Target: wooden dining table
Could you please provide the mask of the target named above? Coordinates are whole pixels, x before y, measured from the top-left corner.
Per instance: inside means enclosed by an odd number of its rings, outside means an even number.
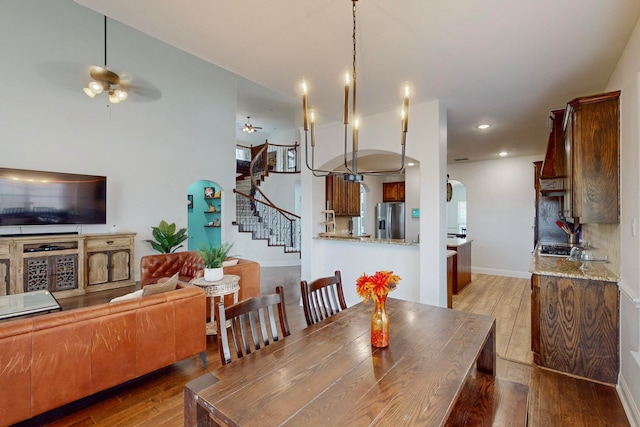
[[[476,370],[495,376],[495,318],[391,298],[387,303],[390,326],[390,345],[386,348],[373,348],[370,342],[371,318],[374,304],[362,302],[320,322],[292,334],[269,346],[193,380],[185,386],[184,426],[202,426],[225,425],[231,426],[324,425],[328,426],[411,425],[437,426],[445,424],[470,372]]]

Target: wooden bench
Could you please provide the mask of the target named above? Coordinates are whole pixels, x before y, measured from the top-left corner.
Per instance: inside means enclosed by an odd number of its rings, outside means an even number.
[[[472,426],[527,426],[528,398],[529,388],[525,385],[494,377],[480,372],[475,371],[470,374],[446,424],[447,427]]]

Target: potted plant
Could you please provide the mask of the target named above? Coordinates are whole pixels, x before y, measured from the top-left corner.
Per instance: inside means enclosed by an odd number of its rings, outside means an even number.
[[[150,243],[154,250],[164,254],[174,252],[179,248],[183,247],[182,242],[188,238],[186,227],[176,231],[177,228],[175,223],[168,224],[166,221],[162,220],[158,227],[152,227],[152,233],[155,240],[144,240]]]
[[[233,245],[234,244],[228,242],[220,245],[214,245],[210,244],[207,246],[203,245],[198,251],[202,259],[204,268],[204,279],[207,281],[214,281],[221,280],[224,274],[223,271],[223,262],[227,259],[229,252]]]

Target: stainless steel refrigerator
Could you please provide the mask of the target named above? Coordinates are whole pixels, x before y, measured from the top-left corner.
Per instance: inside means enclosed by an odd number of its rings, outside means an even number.
[[[405,205],[401,202],[388,202],[386,203],[378,203],[376,206],[376,238],[387,239],[405,239]]]

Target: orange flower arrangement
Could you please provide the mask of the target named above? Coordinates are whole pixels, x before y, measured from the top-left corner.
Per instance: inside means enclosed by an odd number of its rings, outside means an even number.
[[[365,302],[371,299],[377,300],[381,297],[386,296],[390,291],[394,290],[401,279],[398,275],[394,275],[392,271],[379,271],[371,276],[364,274],[357,279],[356,284],[356,290],[359,296],[363,298]]]

